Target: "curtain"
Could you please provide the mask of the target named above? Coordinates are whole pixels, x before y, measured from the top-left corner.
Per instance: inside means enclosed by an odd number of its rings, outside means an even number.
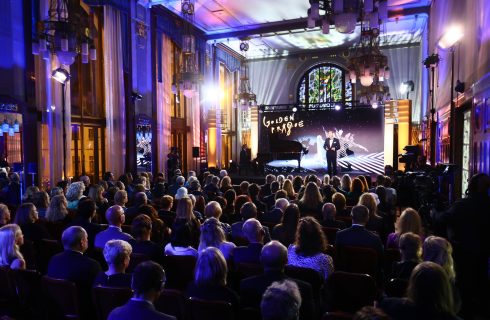
[[[287,59],[275,59],[273,60],[268,60],[248,61],[249,67],[249,78],[252,91],[257,95],[257,103],[266,105],[273,104],[287,103],[288,98],[289,79],[292,77],[288,74],[287,65]]]
[[[159,171],[165,171],[167,155],[169,152],[169,142],[171,138],[171,98],[173,94],[172,91],[172,57],[171,53],[172,49],[172,43],[170,38],[161,32],[156,35],[161,39],[161,50],[156,50],[156,54],[160,56],[157,60],[161,60],[161,63],[155,66],[160,69],[157,72],[156,86],[157,104],[157,117],[156,126],[157,138],[155,144],[155,151],[159,154],[157,167]],[[161,80],[159,80],[158,74],[161,74]]]
[[[124,174],[125,166],[126,141],[125,114],[125,97],[123,69],[122,37],[127,35],[122,33],[121,26],[121,15],[118,10],[106,5],[104,9],[103,46],[104,66],[104,78],[105,100],[106,122],[106,166],[107,170],[112,172],[116,175]]]
[[[408,94],[400,92],[400,86],[403,82],[411,80],[414,82],[414,91],[409,93],[409,97],[412,101],[412,121],[420,122],[421,116],[421,71],[423,67],[422,63],[421,50],[420,46],[412,46],[414,47],[396,48],[381,50],[387,56],[390,69],[390,79],[386,81],[390,90],[391,97],[394,99],[406,99]]]

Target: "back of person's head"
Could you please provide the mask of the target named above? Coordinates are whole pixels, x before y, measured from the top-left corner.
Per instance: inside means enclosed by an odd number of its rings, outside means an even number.
[[[325,251],[328,243],[324,233],[321,226],[315,218],[311,217],[305,217],[300,219],[298,224],[295,243],[296,247],[296,252],[304,256],[312,256]]]
[[[339,177],[337,176],[333,176],[330,180],[331,185],[335,188],[339,188],[341,185],[341,181]]]
[[[246,239],[251,243],[261,243],[263,240],[264,235],[264,231],[262,226],[260,222],[256,219],[254,218],[250,218],[243,223],[242,227],[242,231]]]
[[[386,197],[387,193],[386,192],[386,188],[382,185],[380,185],[376,187],[375,192],[377,194],[378,198],[381,203],[385,203],[386,201]]]
[[[41,208],[47,208],[49,207],[50,201],[48,193],[44,191],[35,192],[32,198],[33,203],[38,209]]]
[[[352,320],[391,320],[391,318],[385,313],[380,309],[375,307],[369,306],[365,306],[355,314]]]
[[[153,188],[152,193],[153,197],[158,198],[163,197],[165,193],[165,185],[162,183],[156,183]]]
[[[4,225],[9,223],[11,218],[10,210],[9,210],[8,206],[2,203],[0,203],[0,224],[2,224]]]
[[[358,178],[362,182],[363,186],[363,190],[364,192],[368,191],[369,187],[369,185],[367,179],[364,175],[359,175]]]
[[[206,218],[214,217],[218,219],[219,219],[222,213],[222,209],[218,202],[214,201],[211,201],[206,205],[204,214]]]
[[[124,211],[121,206],[117,205],[114,205],[107,209],[107,210],[105,214],[106,220],[107,220],[109,225],[117,226],[121,226],[125,222],[125,218]]]
[[[221,178],[223,178],[227,176],[228,176],[228,172],[225,170],[220,170],[219,174]]]
[[[226,207],[227,207],[227,200],[222,196],[216,196],[214,200],[214,201],[218,202],[218,203],[222,209]]]
[[[231,187],[231,178],[228,176],[223,176],[222,181],[221,179],[220,186],[221,188],[226,187],[226,188]]]
[[[422,237],[422,224],[421,219],[417,211],[411,208],[406,208],[402,213],[397,223],[397,231],[400,235],[408,232],[412,232]]]
[[[268,174],[265,179],[266,184],[270,184],[275,181],[276,177],[274,175],[270,174]]]
[[[221,243],[225,242],[225,236],[220,224],[219,220],[213,217],[212,217],[205,220],[201,226],[201,230],[199,248],[199,252],[207,247],[219,247]]]
[[[137,239],[139,239],[146,236],[151,233],[152,227],[152,222],[151,218],[147,215],[143,214],[139,215],[133,219],[131,227],[131,232],[133,236]]]
[[[218,186],[220,181],[220,178],[217,176],[213,176],[212,180],[211,181],[212,184],[216,186]]]
[[[66,197],[68,201],[72,201],[79,200],[83,195],[84,189],[85,191],[85,186],[82,182],[78,181],[80,182],[74,182],[69,185],[66,193]]]
[[[248,191],[250,183],[247,181],[242,181],[240,184],[239,189],[240,187],[241,194],[248,194],[249,190]]]
[[[362,193],[364,190],[364,185],[362,181],[358,178],[354,178],[352,181],[351,187],[350,191],[354,193]]]
[[[124,264],[126,268],[129,264],[130,258],[131,252],[132,254],[132,249],[131,245],[127,242],[123,240],[118,240],[115,239],[107,241],[105,245],[103,250],[103,254],[104,258],[108,265],[122,266]]]
[[[200,253],[197,261],[195,270],[194,281],[197,286],[226,286],[227,269],[226,261],[223,255],[220,250],[214,247],[210,247],[205,249]]]
[[[187,188],[184,187],[180,187],[177,191],[175,195],[175,199],[178,200],[188,197],[188,192]]]
[[[276,181],[273,181],[271,184],[270,190],[271,188],[271,193],[275,193],[279,190],[280,186],[280,183]]]
[[[288,199],[288,195],[286,191],[282,189],[281,189],[279,190],[275,193],[274,199],[276,200],[282,198]]]
[[[402,261],[421,261],[422,246],[422,242],[420,236],[412,232],[408,232],[401,235],[399,242],[399,249],[402,257]]]
[[[9,266],[16,258],[23,259],[22,255],[17,244],[17,239],[22,233],[20,227],[16,224],[8,224],[0,228],[0,266]]]
[[[38,219],[38,214],[36,208],[33,203],[27,202],[20,205],[16,212],[15,219],[16,220],[14,220],[17,225],[22,226],[27,224],[36,222]]]
[[[342,193],[338,192],[337,192],[332,195],[332,202],[335,206],[337,211],[340,211],[345,209],[346,205],[346,199],[345,197]]]
[[[127,191],[123,190],[119,190],[115,193],[114,198],[114,203],[120,205],[120,206],[124,206],[127,202],[128,200]]]
[[[322,208],[322,217],[324,221],[329,220],[335,220],[336,216],[336,208],[334,204],[332,203],[325,203]]]
[[[167,195],[166,195],[162,197],[160,201],[160,204],[163,209],[167,209],[170,210],[173,204],[173,198],[171,196]]]
[[[322,202],[322,197],[318,187],[316,183],[314,182],[309,182],[306,186],[303,196],[300,201],[300,203],[302,203],[308,206],[312,207],[316,206]]]
[[[139,207],[141,205],[147,204],[147,196],[145,192],[137,192],[134,196],[133,200],[133,204],[135,207]]]
[[[299,221],[300,216],[300,212],[298,207],[296,204],[292,203],[287,206],[287,207],[282,217],[282,221],[281,224],[287,229],[295,232]]]
[[[347,174],[345,174],[342,176],[341,183],[341,187],[343,190],[350,191],[351,187],[352,181],[351,177]]]
[[[250,202],[246,202],[248,203],[244,203],[240,209],[240,214],[243,220],[246,220],[252,218],[257,218],[257,208],[254,203]]]
[[[302,301],[298,286],[293,280],[285,280],[281,282],[274,282],[267,288],[262,297],[261,304],[261,312],[263,320],[295,320],[299,319],[299,312]]]
[[[236,193],[234,189],[229,189],[224,193],[223,197],[226,199],[227,203],[227,206],[234,206],[234,203],[236,199]]]
[[[384,183],[383,181],[383,186],[386,188],[390,188],[391,186],[392,180],[389,176],[385,176]]]
[[[46,212],[46,220],[50,222],[62,221],[68,215],[67,204],[66,198],[61,194],[62,195],[57,195],[52,198],[49,206]]]
[[[248,192],[250,196],[250,197],[255,198],[259,195],[261,189],[260,186],[255,183],[251,183],[248,188]]]
[[[330,175],[326,174],[323,176],[323,184],[326,185],[330,184]]]
[[[468,184],[467,190],[465,191],[466,195],[471,196],[481,195],[485,196],[488,195],[488,191],[490,188],[490,178],[487,174],[481,173],[479,173],[472,176],[469,181]]]
[[[275,208],[277,208],[284,212],[288,205],[289,205],[289,201],[287,199],[283,198],[280,198],[275,201]]]
[[[109,180],[113,179],[114,175],[113,177],[113,173],[108,171],[109,172],[104,172],[103,176],[103,180],[106,181],[111,181]]]
[[[442,267],[435,263],[431,262],[422,262],[415,267],[411,275],[407,292],[408,299],[410,300],[426,314],[431,314],[435,316],[443,314],[454,315],[455,313],[455,307],[451,284],[447,274]]]
[[[262,265],[265,269],[283,271],[288,261],[288,253],[287,249],[283,244],[276,240],[272,240],[263,246],[261,253],[260,260]]]
[[[131,287],[135,295],[144,295],[148,294],[152,292],[159,294],[166,280],[164,271],[162,267],[158,264],[152,261],[146,261],[137,265],[133,273]]]
[[[369,211],[369,215],[371,218],[377,215],[377,204],[376,199],[373,195],[372,193],[365,193],[360,196],[358,201],[358,205],[363,205],[367,207]]]
[[[170,242],[173,247],[181,247],[186,248],[190,246],[192,241],[192,234],[191,227],[189,223],[181,223],[177,224],[174,224],[170,238]]]
[[[454,280],[456,276],[455,274],[452,253],[453,249],[449,241],[444,238],[435,236],[430,236],[425,239],[423,246],[423,260],[433,262],[441,266],[445,271],[450,279]]]
[[[193,216],[193,206],[192,201],[191,199],[187,197],[188,198],[183,198],[179,200],[178,199],[176,210],[176,218],[179,219],[183,219],[187,221],[191,220]]]
[[[359,224],[364,225],[368,222],[369,218],[369,210],[366,206],[362,205],[358,205],[353,207],[351,211],[352,221],[353,224]]]
[[[88,198],[84,198],[79,201],[77,209],[77,216],[82,218],[85,219],[91,219],[95,215],[96,209],[96,205],[95,203],[92,199]]]
[[[64,192],[62,188],[58,187],[55,187],[51,189],[50,194],[51,198],[52,198],[57,195],[64,195]]]
[[[83,243],[87,238],[87,233],[83,227],[77,226],[71,226],[64,230],[61,238],[63,246],[65,250],[70,250],[83,251],[87,249],[84,245],[89,245]]]

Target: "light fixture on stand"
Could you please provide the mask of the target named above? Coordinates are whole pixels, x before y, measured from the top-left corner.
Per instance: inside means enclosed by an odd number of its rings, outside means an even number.
[[[247,109],[250,107],[257,105],[256,96],[251,89],[249,77],[249,69],[247,59],[247,53],[249,49],[249,43],[245,40],[240,43],[240,50],[242,54],[245,58],[242,62],[240,72],[240,78],[239,91],[235,97],[236,104],[240,106],[243,109]]]
[[[62,136],[63,140],[63,179],[67,179],[66,164],[66,152],[67,154],[66,145],[66,139],[67,141],[66,132],[66,123],[65,116],[66,112],[65,107],[66,101],[66,84],[70,79],[70,75],[68,71],[60,67],[56,69],[52,72],[52,78],[61,84],[62,88],[62,124],[63,132]]]
[[[76,57],[80,52],[83,63],[87,63],[91,60],[96,60],[96,50],[90,30],[87,26],[89,25],[89,21],[83,21],[83,16],[77,12],[69,11],[69,0],[50,0],[47,19],[38,22],[37,29],[32,46],[32,54],[43,56],[43,59],[49,59],[51,54],[57,55],[59,62],[64,65],[69,66],[75,62]]]
[[[178,76],[178,81],[173,82],[179,84],[179,89],[182,90],[185,97],[190,98],[194,96],[201,78],[199,72],[198,61],[198,57],[196,53],[196,41],[192,31],[194,19],[195,7],[195,0],[181,0],[181,14],[184,20],[182,39],[182,58],[180,66],[180,70]]]

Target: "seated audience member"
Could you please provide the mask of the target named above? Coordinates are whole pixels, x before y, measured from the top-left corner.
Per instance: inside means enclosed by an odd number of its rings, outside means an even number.
[[[174,197],[175,197],[175,200],[178,201],[184,198],[190,197],[189,196],[187,188],[183,187],[182,187],[178,189],[177,190],[177,191]]]
[[[169,256],[174,255],[188,255],[193,256],[197,258],[199,252],[194,248],[192,246],[192,239],[193,237],[190,225],[187,223],[178,223],[174,225],[170,238],[170,242],[165,246],[164,250],[164,254]]]
[[[203,196],[196,196],[192,194],[189,194],[189,198],[191,199],[192,207],[192,211],[194,215],[194,216],[199,222],[203,222],[204,221],[204,217],[202,213],[201,212],[204,212],[205,204],[204,206],[204,201],[205,201]],[[201,207],[203,208],[202,211],[200,211],[199,212],[197,203],[201,202],[202,200],[202,206],[199,203],[199,207]]]
[[[121,228],[125,221],[125,217],[123,209],[119,205],[114,205],[109,208],[105,213],[106,219],[109,225],[107,229],[98,233],[95,238],[94,246],[97,248],[104,248],[107,241],[115,239],[128,241],[128,240],[132,239],[132,236],[128,234],[123,232]]]
[[[50,205],[47,210],[46,215],[46,220],[51,223],[66,223],[69,221],[66,198],[62,195],[55,195],[51,200]]]
[[[234,219],[235,209],[234,205],[236,198],[236,193],[234,189],[230,189],[225,192],[224,192],[223,196],[226,201],[226,206],[222,209],[223,213],[221,219],[222,217],[223,222],[230,223],[230,220]]]
[[[50,193],[50,197],[52,198],[57,195],[65,195],[64,190],[63,188],[59,187],[55,187],[51,189]]]
[[[229,223],[234,224],[232,223],[238,222],[240,221],[242,217],[241,218],[240,212],[241,208],[245,203],[252,202],[249,196],[247,195],[240,195],[235,198],[234,209],[234,214],[230,215],[228,218]]]
[[[274,207],[265,214],[263,216],[263,221],[274,223],[278,224],[282,220],[283,214],[289,204],[288,200],[284,198],[280,198],[275,201],[275,203]]]
[[[241,195],[245,195],[249,196],[249,187],[250,183],[247,181],[242,181],[239,186],[239,194]]]
[[[136,267],[132,278],[131,287],[133,291],[133,297],[123,306],[115,308],[109,315],[108,320],[129,320],[140,319],[163,320],[176,320],[175,317],[167,315],[156,310],[153,304],[159,297],[166,280],[163,268],[158,264],[152,261],[146,261],[141,263]]]
[[[242,221],[236,222],[231,226],[232,231],[231,235],[234,240],[240,237],[243,238],[246,236],[243,234],[242,228],[245,221],[252,218],[257,219],[258,212],[255,204],[251,202],[246,202],[248,203],[243,204],[240,210],[240,216],[242,217]],[[264,234],[264,242],[269,242],[271,239],[270,233],[268,227],[263,226]]]
[[[48,208],[50,203],[50,199],[48,193],[44,191],[39,191],[34,194],[32,198],[34,204],[38,212],[38,215],[40,219],[44,219],[46,215],[46,212]]]
[[[243,234],[248,241],[248,246],[238,247],[234,250],[234,264],[243,263],[260,263],[260,256],[264,241],[264,232],[262,226],[258,220],[251,218],[246,221],[243,225],[242,230]]]
[[[226,191],[234,189],[233,188],[233,187],[231,179],[229,176],[224,176],[221,181],[220,184],[220,190],[222,194],[226,193]]]
[[[22,231],[18,225],[14,224],[8,224],[0,227],[0,266],[4,267],[8,267],[11,269],[26,269],[26,263],[20,251],[19,247],[23,244],[24,240],[23,236]]]
[[[270,209],[274,206],[275,200],[275,196],[276,192],[280,189],[280,185],[279,182],[275,181],[274,180],[271,184],[270,182],[270,194],[266,196],[264,196],[263,200],[266,205],[268,210]]]
[[[441,237],[429,236],[423,243],[423,260],[433,262],[438,264],[443,268],[452,284],[456,283],[455,282],[456,276],[454,268],[452,253],[453,251],[452,246],[449,241]]]
[[[267,288],[262,297],[261,304],[261,314],[263,320],[299,320],[299,312],[302,301],[298,286],[294,281],[289,280],[285,280],[281,282],[274,282]]]
[[[218,222],[222,214],[222,209],[218,202],[214,201],[210,201],[206,206],[204,212],[205,219],[207,219],[212,217],[217,218]],[[227,223],[221,222],[220,220],[220,225],[226,237],[227,238],[231,238],[231,226]]]
[[[11,219],[11,214],[9,208],[4,204],[0,203],[0,227],[1,227],[10,223]]]
[[[384,222],[383,218],[378,215],[377,202],[375,195],[371,193],[363,193],[359,198],[358,205],[363,205],[368,208],[369,214],[369,219],[366,225],[366,229],[377,232],[381,239],[386,239],[387,236],[385,231]]]
[[[266,211],[267,213],[267,205],[259,199],[259,195],[261,192],[261,187],[255,183],[252,183],[249,187],[249,196],[251,200],[255,205],[257,207],[258,217],[261,217]]]
[[[292,280],[298,285],[303,303],[300,308],[300,313],[301,319],[314,319],[315,309],[312,288],[310,284],[303,281],[290,278],[285,275],[284,270],[288,260],[287,248],[278,241],[271,241],[262,248],[260,261],[264,269],[264,274],[243,279],[240,284],[240,294],[242,307],[260,308],[261,300],[264,293],[271,284],[277,281]]]
[[[211,183],[207,184],[203,189],[204,192],[209,200],[214,200],[215,197],[221,195],[221,190],[220,192],[219,186],[220,178],[217,176],[213,176],[211,179]]]
[[[332,203],[335,205],[336,209],[336,215],[338,216],[347,217],[351,216],[351,212],[347,209],[346,204],[346,199],[343,193],[337,192],[332,197]]]
[[[392,181],[390,177],[389,176],[385,176],[384,182],[383,185],[385,187],[386,191],[386,201],[393,206],[395,206],[397,202],[397,194],[396,189],[395,189],[391,187]]]
[[[79,226],[83,228],[87,232],[89,241],[89,247],[93,249],[96,234],[103,230],[102,226],[96,223],[93,223],[92,220],[96,213],[96,207],[95,203],[92,199],[88,198],[84,198],[79,202],[76,216],[73,220],[70,225],[73,226]]]
[[[173,232],[180,227],[185,224],[190,230],[190,243],[193,247],[197,248],[199,243],[200,227],[200,223],[198,219],[197,219],[193,210],[193,204],[191,198],[183,198],[177,202],[176,215],[176,219],[172,227]]]
[[[352,180],[349,174],[345,174],[342,176],[341,183],[340,192],[346,196],[350,191],[351,189],[352,184]]]
[[[201,226],[200,244],[198,250],[200,254],[204,249],[210,247],[214,247],[220,250],[226,260],[230,260],[233,254],[233,251],[236,247],[234,243],[226,241],[224,233],[219,221],[216,218],[212,217],[206,220]]]
[[[239,297],[237,293],[226,286],[227,273],[228,271],[226,261],[221,252],[221,251],[214,247],[210,247],[205,249],[201,252],[197,261],[194,276],[194,280],[188,287],[186,291],[187,296],[205,300],[218,301],[224,301],[230,303],[235,310],[237,310],[239,306]]]
[[[369,306],[365,306],[355,314],[352,320],[391,320],[391,318],[385,313],[380,309],[375,307]]]
[[[44,225],[38,223],[39,218],[37,210],[35,206],[31,203],[26,203],[20,204],[20,206],[17,210],[14,221],[22,230],[24,238],[34,242],[38,242],[42,239],[50,239],[51,237],[48,231]]]
[[[40,191],[40,189],[36,186],[32,185],[27,187],[22,197],[22,202],[33,202],[34,194]]]
[[[168,190],[168,195],[172,196],[173,198],[176,194],[178,189],[182,187],[184,187],[185,182],[185,178],[182,176],[178,176],[173,184],[171,184]]]
[[[291,180],[287,179],[283,181],[282,190],[284,190],[286,192],[288,200],[293,201],[297,200],[296,199],[296,194],[293,187]]]
[[[260,198],[262,199],[270,195],[271,195],[271,183],[275,181],[275,176],[271,174],[267,174],[265,178],[265,184],[261,186],[260,187]]]
[[[288,248],[288,264],[299,267],[310,268],[318,271],[325,281],[334,271],[333,261],[332,257],[324,253],[328,243],[319,223],[312,217],[306,217],[299,220],[297,230],[295,243],[290,245]]]
[[[133,253],[144,254],[152,260],[157,262],[161,262],[163,258],[163,253],[161,248],[155,243],[150,240],[152,228],[152,223],[151,219],[148,215],[142,214],[136,217],[133,221],[131,228],[131,232],[134,239],[129,239],[128,241],[132,247]]]
[[[126,274],[125,271],[129,265],[132,248],[130,244],[123,240],[110,240],[105,243],[103,251],[104,258],[108,266],[108,270],[105,272],[100,272],[96,277],[94,281],[94,286],[117,287],[131,287],[131,274]]]
[[[114,204],[117,205],[121,206],[123,208],[124,212],[126,212],[128,208],[127,209],[126,205],[128,201],[128,195],[126,190],[119,190],[115,193],[114,198]]]
[[[65,251],[52,257],[49,262],[47,276],[57,279],[64,279],[72,282],[77,286],[80,303],[80,309],[85,317],[89,317],[92,312],[91,293],[91,288],[96,275],[102,270],[98,262],[84,255],[84,253],[88,248],[88,236],[86,231],[81,226],[71,226],[64,231],[62,235],[62,243]]]
[[[103,223],[103,217],[105,216],[105,212],[109,206],[108,199],[104,197],[103,192],[104,194],[104,190],[102,186],[98,185],[94,185],[90,187],[88,194],[88,198],[92,199],[95,203],[96,204],[98,217],[100,218],[99,222]],[[112,187],[110,188],[114,188],[116,187]]]
[[[341,179],[337,176],[333,176],[330,180],[330,184],[331,184],[335,191],[336,192],[344,193],[343,192],[341,188]]]
[[[436,319],[453,320],[460,319],[456,315],[452,289],[447,273],[438,264],[430,262],[423,262],[416,266],[411,275],[409,282],[407,293],[408,298],[386,298],[381,301],[380,308],[394,319],[406,320],[411,319],[429,320]]]
[[[293,203],[288,205],[282,217],[282,222],[275,226],[272,232],[272,239],[280,241],[284,246],[288,246],[295,241],[297,226],[299,221],[300,215],[299,209],[297,205]]]
[[[74,182],[69,185],[69,186],[66,193],[66,198],[68,202],[67,207],[74,210],[77,209],[79,200],[85,197],[83,194],[85,190],[85,186],[84,186],[83,182]]]
[[[312,182],[308,182],[306,186],[305,191],[302,198],[298,202],[299,211],[301,214],[301,216],[312,216],[316,218],[321,216],[323,203],[322,195],[316,183]]]
[[[147,196],[145,192],[138,192],[133,196],[133,200],[132,203],[134,204],[125,211],[126,223],[132,223],[133,219],[137,217],[139,214],[139,207],[143,205],[146,205],[148,202]]]
[[[152,205],[159,209],[161,205],[161,201],[162,197],[165,195],[165,187],[164,183],[163,183],[157,182],[159,183],[155,183],[153,187],[151,192],[152,196]]]
[[[166,226],[170,227],[171,228],[176,218],[176,214],[173,210],[172,212],[173,203],[173,199],[170,195],[166,195],[161,198],[160,202],[160,206],[161,208],[158,212],[158,214],[159,218],[163,220]]]
[[[293,179],[293,186],[295,193],[298,193],[304,184],[303,179],[301,176],[295,176]]]
[[[322,208],[322,216],[321,225],[324,227],[329,227],[334,228],[343,229],[346,227],[345,222],[344,222],[340,220],[336,220],[336,208],[334,204],[332,203],[325,203]]]
[[[364,186],[362,181],[358,178],[354,178],[352,181],[351,188],[349,192],[347,194],[347,204],[350,205],[354,205],[358,202],[360,197],[364,191]]]
[[[395,262],[393,266],[390,278],[399,278],[408,280],[414,268],[421,262],[422,248],[422,243],[420,238],[418,235],[411,232],[408,232],[403,234],[400,238],[399,243],[399,250],[401,254],[401,262]]]
[[[156,210],[153,206],[148,204],[149,205],[144,205],[140,206],[139,211],[140,214],[144,214],[150,217],[152,221],[152,225],[151,240],[157,244],[162,245],[168,243],[169,233],[170,235],[170,230],[158,216],[158,214]]]
[[[374,249],[378,254],[379,259],[381,259],[383,251],[383,247],[379,236],[366,229],[365,226],[369,219],[369,213],[368,208],[362,205],[359,205],[352,208],[352,227],[337,232],[335,245],[337,249],[343,246],[349,246],[366,247]]]
[[[417,211],[411,208],[406,208],[402,213],[396,224],[396,232],[389,234],[387,239],[386,246],[388,248],[398,248],[399,244],[399,239],[404,233],[411,232],[418,235],[423,240],[423,230],[422,226],[421,219]]]

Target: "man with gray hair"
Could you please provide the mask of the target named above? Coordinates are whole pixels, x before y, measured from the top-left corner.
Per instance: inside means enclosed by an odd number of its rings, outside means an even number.
[[[121,228],[125,221],[125,216],[124,211],[122,207],[118,205],[114,205],[109,208],[106,212],[105,216],[109,226],[106,230],[100,232],[96,235],[94,245],[97,248],[103,249],[107,241],[115,239],[129,241],[127,240],[133,239],[131,235],[123,232]]]
[[[183,176],[179,175],[175,180],[175,183],[171,184],[168,190],[168,194],[173,197],[177,192],[178,189],[182,187],[184,187],[185,182],[185,178]]]
[[[263,320],[299,320],[299,310],[302,302],[299,290],[297,284],[293,281],[289,280],[285,280],[281,282],[275,282],[267,288],[263,295],[261,303],[261,312]]]
[[[148,199],[146,193],[144,192],[136,192],[138,193],[134,194],[133,201],[133,205],[126,210],[125,215],[126,220],[125,224],[131,224],[133,219],[140,214],[139,213],[139,207],[148,203]]]
[[[284,198],[280,198],[275,201],[275,205],[273,209],[263,215],[263,220],[268,222],[279,223],[281,222],[282,218],[283,215],[286,209],[289,204],[288,200]]]
[[[235,265],[239,263],[260,263],[260,256],[263,245],[265,233],[263,228],[261,224],[258,220],[254,218],[250,218],[243,223],[242,230],[244,237],[249,241],[248,246],[244,246],[238,247],[234,249],[233,257]]]
[[[62,235],[62,243],[65,251],[52,257],[49,263],[47,276],[52,278],[68,280],[74,283],[78,290],[78,295],[80,302],[80,309],[86,316],[90,316],[93,310],[91,303],[91,288],[96,275],[102,270],[98,262],[84,255],[84,253],[88,248],[88,236],[86,231],[80,226],[72,226],[65,229]]]
[[[338,220],[336,220],[336,208],[334,204],[332,203],[325,203],[322,208],[322,221],[320,222],[323,227],[325,227],[343,229],[346,227],[345,222]]]
[[[79,180],[84,183],[85,188],[84,192],[84,196],[88,196],[88,194],[90,187],[90,178],[88,176],[84,175],[82,175]]]

